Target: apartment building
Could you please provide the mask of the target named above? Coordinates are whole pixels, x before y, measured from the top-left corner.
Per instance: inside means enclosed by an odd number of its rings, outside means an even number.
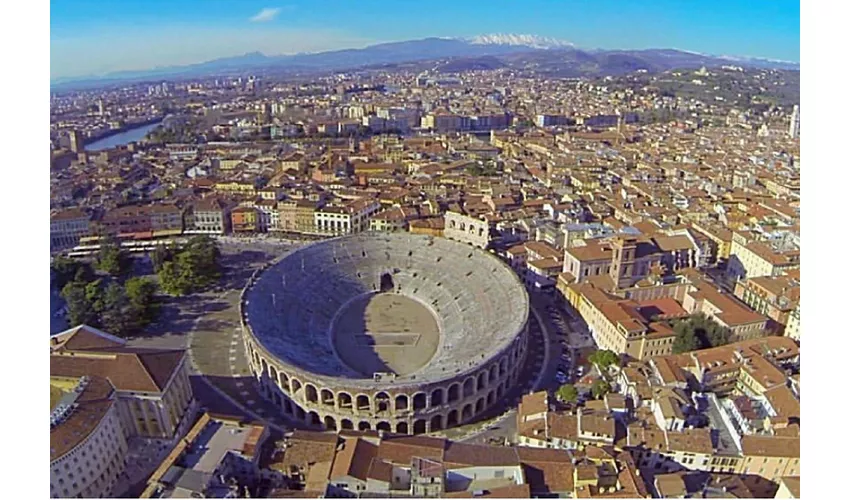
[[[232,225],[230,204],[218,198],[210,197],[198,201],[193,204],[187,218],[187,228],[186,232],[192,234],[216,234],[220,235],[230,233]]]
[[[685,296],[683,300],[683,308],[692,313],[702,312],[719,324],[729,329],[731,333],[730,341],[734,342],[761,337],[768,334],[767,326],[769,317],[754,311],[738,300],[733,295],[725,293],[717,287],[691,274],[690,280],[693,286]]]
[[[277,207],[277,201],[272,199],[262,199],[254,202],[254,207],[257,211],[257,227],[259,232],[278,231],[280,227],[280,214]]]
[[[185,351],[132,348],[126,347],[126,341],[86,325],[81,325],[50,337],[51,356],[51,377],[76,378],[86,376],[97,376],[109,379],[116,391],[119,415],[125,435],[168,440],[176,435],[180,426],[192,412],[193,395],[188,376],[189,368]]]
[[[595,276],[609,276],[612,288],[623,288],[632,286],[639,281],[649,275],[651,270],[661,264],[665,254],[657,245],[650,240],[640,240],[636,237],[626,236],[618,236],[605,241],[592,240],[584,246],[575,246],[565,249],[562,273],[570,273],[572,281],[581,283]]]
[[[89,235],[91,231],[90,222],[90,216],[78,208],[74,208],[55,212],[51,214],[50,233],[50,244],[51,252],[76,247],[79,243],[81,238]]]
[[[674,300],[668,298],[648,301],[638,301],[616,297],[608,294],[589,283],[566,285],[566,299],[585,321],[598,346],[602,349],[606,349],[638,359],[671,353],[676,333],[662,320],[685,317],[688,313]]]
[[[749,241],[736,237],[732,242],[727,272],[729,279],[734,282],[741,279],[768,276],[778,276],[786,272],[800,267],[800,249],[790,249],[778,250],[763,242],[755,241]]]
[[[90,375],[78,377],[59,376],[51,375],[50,498],[71,498],[80,497],[93,498],[114,496],[123,492],[113,490],[124,468],[128,449],[127,441],[120,419],[116,391],[110,381],[104,377]]]
[[[111,496],[124,492],[113,491],[124,468],[129,439],[137,437],[166,444],[172,443],[184,433],[193,420],[196,406],[188,376],[189,369],[185,351],[132,348],[126,346],[126,341],[89,326],[81,325],[50,337],[51,417],[51,497],[88,497]]]
[[[108,211],[100,221],[100,225],[105,232],[110,235],[140,238],[146,238],[182,234],[184,227],[184,210],[173,204],[163,204],[159,205],[130,205],[116,208]]]
[[[786,275],[773,277],[767,276],[744,279],[736,283],[734,293],[736,297],[745,303],[755,311],[768,317],[771,321],[771,329],[778,332],[784,332],[792,316],[799,306],[800,294],[800,283],[798,278]]]
[[[358,199],[341,205],[330,204],[315,210],[314,216],[315,224],[317,233],[336,235],[355,234],[369,230],[371,217],[380,210],[380,203],[371,199]]]
[[[229,498],[240,497],[248,487],[257,483],[261,479],[260,463],[261,451],[270,434],[269,428],[263,425],[244,422],[236,417],[213,416],[205,412],[184,437],[180,440],[147,481],[147,486],[139,498]]]
[[[252,206],[239,206],[231,210],[231,226],[234,233],[244,233],[255,232],[259,230],[259,214],[257,209]]]

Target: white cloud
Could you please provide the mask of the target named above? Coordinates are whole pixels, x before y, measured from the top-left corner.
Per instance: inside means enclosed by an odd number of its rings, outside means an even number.
[[[271,21],[276,18],[279,13],[281,12],[281,8],[263,8],[254,16],[250,18],[250,21],[255,22],[266,22]]]

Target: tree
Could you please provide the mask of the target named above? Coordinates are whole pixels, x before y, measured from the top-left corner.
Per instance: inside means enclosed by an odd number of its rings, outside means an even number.
[[[159,311],[159,305],[156,300],[157,284],[149,279],[138,277],[134,277],[129,279],[125,282],[124,289],[130,305],[134,318],[137,327],[142,327],[148,324],[154,320]]]
[[[99,326],[98,316],[93,304],[89,299],[87,292],[87,285],[83,282],[73,281],[66,284],[60,293],[66,302],[68,310],[68,319],[72,325],[87,324],[95,327]]]
[[[610,392],[611,392],[611,386],[606,380],[602,379],[598,379],[593,382],[591,387],[591,391],[595,399],[600,399]]]
[[[191,284],[186,282],[182,277],[176,263],[172,261],[166,261],[161,267],[158,273],[162,290],[171,295],[178,296],[185,295],[191,291]]]
[[[151,259],[153,267],[155,272],[159,272],[160,268],[161,268],[163,263],[173,259],[174,248],[169,246],[163,245],[158,245],[154,251],[151,255]]]
[[[732,332],[727,328],[720,325],[704,314],[700,313],[688,318],[674,322],[672,326],[677,335],[673,345],[674,353],[678,353],[720,346],[728,343]]]
[[[685,330],[684,332],[678,333],[672,345],[672,351],[674,354],[678,354],[692,351],[700,349],[702,347],[701,343],[693,331],[689,330]]]
[[[138,326],[137,319],[123,287],[114,281],[108,284],[103,291],[100,314],[100,322],[106,330],[115,335],[123,337],[133,332]]]
[[[56,282],[56,287],[61,290],[71,281],[88,281],[93,279],[94,272],[89,263],[81,262],[61,255],[54,258],[51,264],[51,270],[54,274]]]
[[[577,390],[574,385],[570,384],[564,384],[557,390],[556,395],[559,400],[563,402],[569,402],[571,403],[577,401],[579,395]]]
[[[171,295],[183,295],[212,284],[218,280],[221,274],[219,261],[220,252],[215,241],[208,236],[197,236],[190,239],[184,248],[171,252],[170,256],[166,256],[160,261],[158,273],[162,289]]]
[[[125,251],[121,249],[119,245],[115,240],[109,239],[102,242],[97,258],[97,268],[113,276],[122,276],[128,272],[130,268],[131,262]]]
[[[599,367],[603,372],[609,367],[616,364],[618,367],[620,363],[620,358],[617,354],[610,350],[597,350],[588,356],[588,360]]]

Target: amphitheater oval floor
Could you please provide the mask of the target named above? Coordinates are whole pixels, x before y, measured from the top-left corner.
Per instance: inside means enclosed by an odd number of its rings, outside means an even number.
[[[354,298],[342,307],[334,319],[330,332],[336,353],[347,366],[370,378],[376,373],[390,373],[404,376],[415,372],[427,364],[436,353],[440,338],[438,320],[426,305],[415,299],[396,293],[369,293]]]

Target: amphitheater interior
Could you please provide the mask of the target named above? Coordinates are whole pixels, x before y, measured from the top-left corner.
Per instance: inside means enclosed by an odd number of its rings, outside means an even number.
[[[284,415],[309,425],[326,428],[373,429],[414,434],[436,431],[467,421],[489,408],[517,381],[527,348],[528,295],[513,271],[492,254],[461,243],[422,235],[366,233],[317,242],[298,250],[258,272],[243,292],[242,303],[243,333],[254,373],[265,397],[279,405]]]

